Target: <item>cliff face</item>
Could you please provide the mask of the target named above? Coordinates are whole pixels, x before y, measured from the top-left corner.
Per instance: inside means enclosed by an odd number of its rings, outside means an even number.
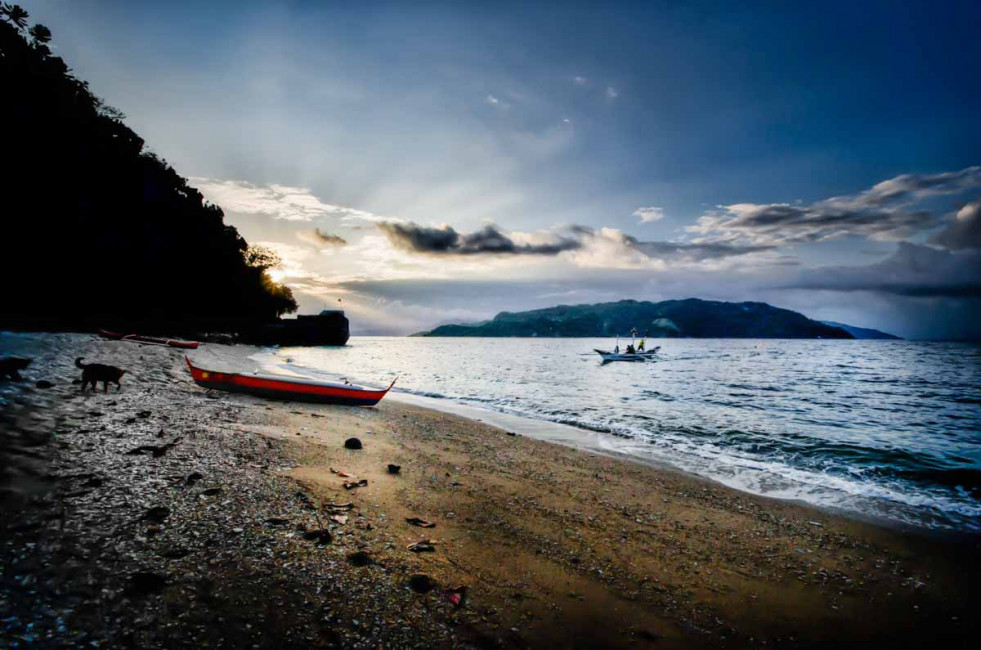
[[[627,334],[635,327],[641,335],[652,337],[725,338],[811,338],[852,339],[852,335],[843,329],[813,320],[799,313],[756,302],[734,303],[691,299],[652,303],[631,300],[589,305],[561,306],[519,313],[502,312],[492,320],[483,323],[441,326],[421,334],[427,336],[476,336],[499,337],[520,336],[603,337]]]

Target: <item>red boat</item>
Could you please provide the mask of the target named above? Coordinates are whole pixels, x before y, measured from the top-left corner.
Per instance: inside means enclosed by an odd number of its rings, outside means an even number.
[[[161,345],[184,349],[197,349],[200,343],[196,342],[192,342],[169,339],[163,339],[144,336],[133,334],[122,334],[103,330],[99,330],[99,333],[102,338],[113,340],[118,340],[133,341],[146,344]]]
[[[257,373],[245,374],[210,371],[197,367],[185,356],[186,361],[195,382],[203,387],[280,399],[357,406],[374,406],[389,392],[395,381],[387,388],[382,390],[346,383],[316,380],[299,377]]]

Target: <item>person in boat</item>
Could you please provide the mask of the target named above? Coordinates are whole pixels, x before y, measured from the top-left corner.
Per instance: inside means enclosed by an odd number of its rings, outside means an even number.
[[[644,339],[640,339],[639,343],[637,348],[638,352],[643,352],[645,349],[645,343]]]
[[[632,344],[628,344],[626,348],[626,353],[629,354],[635,354],[636,352],[633,345]]]

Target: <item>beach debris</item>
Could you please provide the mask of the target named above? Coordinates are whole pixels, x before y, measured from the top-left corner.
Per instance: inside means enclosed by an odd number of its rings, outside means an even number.
[[[354,508],[354,504],[350,502],[341,504],[331,503],[325,504],[325,508],[333,512],[343,512],[352,510]]]
[[[405,521],[411,525],[417,526],[423,528],[434,528],[436,524],[417,517],[413,517],[411,518],[406,518]]]
[[[396,464],[388,464],[387,469],[388,473],[395,475],[400,473],[401,466]]]
[[[354,475],[341,471],[337,470],[333,468],[329,468],[330,472],[342,478],[354,478]]]
[[[327,529],[313,529],[312,530],[308,530],[303,533],[303,538],[308,541],[314,541],[321,545],[330,544],[332,541],[332,535]]]
[[[204,478],[203,474],[199,472],[193,472],[186,477],[184,481],[186,486],[191,487],[196,483]]]
[[[344,448],[352,450],[359,450],[363,449],[362,442],[357,437],[353,437],[348,439],[344,441]]]
[[[48,389],[53,387],[55,385],[51,382],[46,380],[40,380],[35,383],[36,387],[40,389]]]
[[[148,521],[158,524],[162,523],[171,515],[171,510],[165,506],[156,506],[149,509],[140,519]]]
[[[408,550],[416,553],[423,552],[435,552],[436,549],[431,540],[427,539],[414,543],[407,546]]]
[[[270,517],[265,520],[265,523],[271,526],[282,526],[287,525],[290,523],[288,519],[280,517]]]
[[[368,553],[364,551],[357,551],[346,556],[348,560],[353,566],[360,567],[368,566],[372,561]]]
[[[511,436],[513,437],[517,435],[515,432],[509,431],[505,433],[507,436]]]
[[[367,479],[362,479],[356,482],[352,481],[345,481],[343,484],[344,489],[349,490],[355,489],[360,487],[364,487],[368,485]]]
[[[165,588],[168,582],[166,577],[157,573],[151,572],[134,572],[130,577],[127,593],[132,596],[144,596],[159,593]]]
[[[422,594],[428,593],[436,588],[437,584],[431,577],[425,574],[412,574],[408,579],[407,584],[414,592]]]
[[[819,527],[823,527],[823,524],[819,522],[815,521],[809,521],[808,523],[813,526]]]
[[[139,455],[150,454],[155,458],[159,458],[163,456],[171,449],[181,442],[182,437],[178,437],[170,443],[168,443],[161,445],[141,445],[124,453],[127,455]]]
[[[441,594],[443,598],[453,604],[457,608],[462,607],[465,603],[468,590],[468,586],[460,586],[445,590]]]
[[[654,642],[658,641],[662,638],[661,636],[643,628],[635,628],[630,630],[631,635],[643,640],[650,642]]]
[[[169,547],[160,552],[160,556],[167,559],[180,559],[185,557],[191,553],[188,549],[180,547]]]
[[[347,515],[333,514],[329,518],[333,521],[339,524],[343,525],[347,523],[348,517]]]

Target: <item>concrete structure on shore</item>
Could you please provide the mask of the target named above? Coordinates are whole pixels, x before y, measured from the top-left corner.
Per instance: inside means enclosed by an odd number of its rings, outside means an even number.
[[[281,319],[274,323],[266,324],[244,335],[241,339],[246,342],[261,345],[287,345],[300,346],[345,345],[350,336],[348,320],[342,310],[324,310],[315,315],[298,315],[296,319]]]

